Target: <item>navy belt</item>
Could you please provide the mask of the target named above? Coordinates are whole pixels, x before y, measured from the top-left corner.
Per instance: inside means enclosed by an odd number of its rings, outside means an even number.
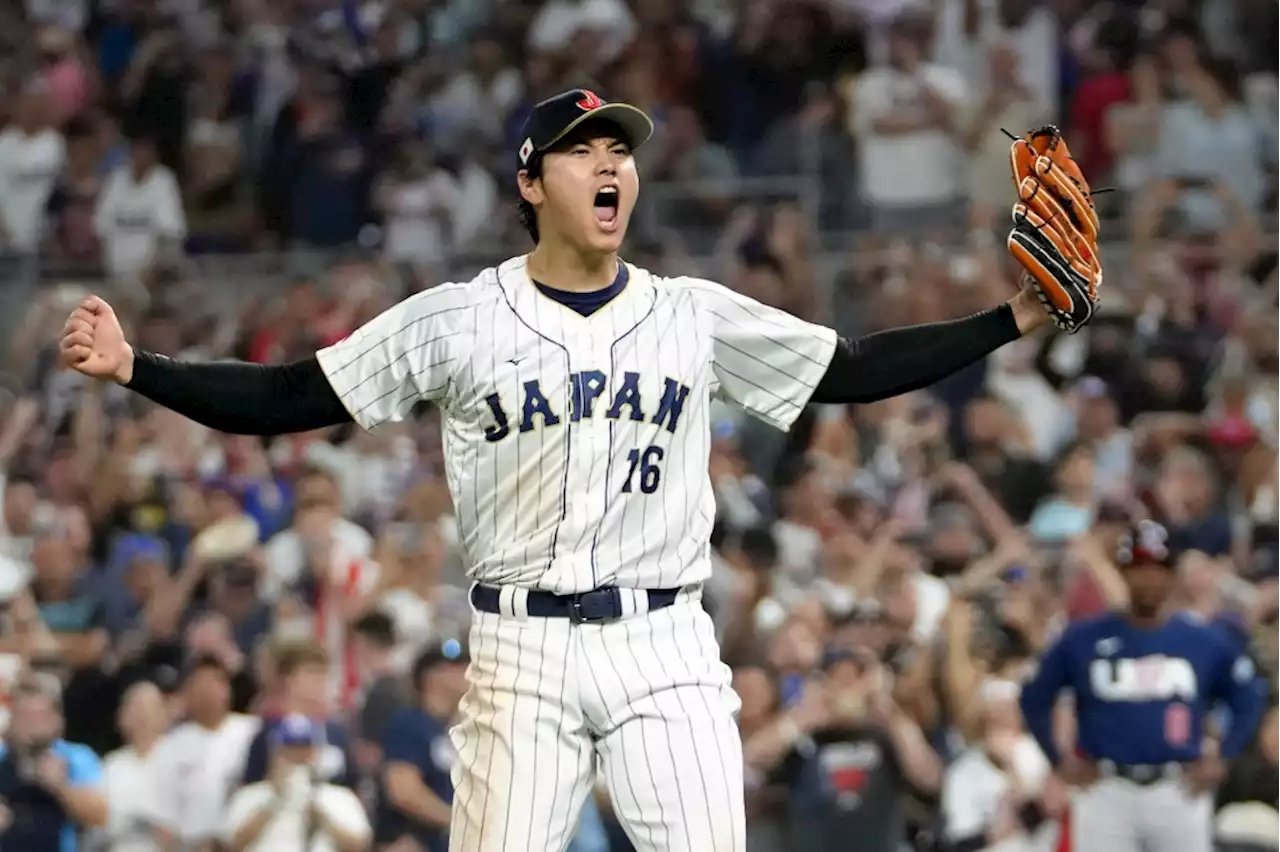
[[[625,615],[620,592],[617,587],[604,587],[587,592],[562,595],[544,591],[530,590],[527,594],[527,616],[539,618],[567,618],[576,623],[596,623],[619,619]],[[499,614],[501,588],[477,584],[473,587],[470,598],[473,605],[478,611]],[[647,590],[649,612],[670,606],[674,603],[681,588]]]

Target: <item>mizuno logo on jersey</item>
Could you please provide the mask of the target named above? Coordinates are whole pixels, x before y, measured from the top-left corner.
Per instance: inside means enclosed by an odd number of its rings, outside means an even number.
[[[1188,702],[1194,701],[1198,694],[1197,678],[1191,663],[1185,659],[1160,655],[1155,655],[1134,659],[1097,659],[1091,663],[1089,671],[1092,690],[1100,700],[1111,702],[1139,702],[1177,700]]]
[[[596,369],[569,374],[570,393],[567,415],[571,423],[600,414],[607,419],[639,422],[648,421],[675,434],[690,388],[673,379],[665,377],[660,397],[646,400],[641,396],[642,376],[636,372],[625,372],[608,397],[607,407],[600,413],[610,383],[606,374]],[[565,413],[552,403],[552,398],[562,398],[561,392],[548,396],[537,378],[523,382],[518,419],[514,424],[520,433],[530,432],[539,427],[559,426]],[[483,429],[488,442],[499,442],[511,433],[514,421],[507,411],[500,393],[494,393],[485,398],[493,421]]]

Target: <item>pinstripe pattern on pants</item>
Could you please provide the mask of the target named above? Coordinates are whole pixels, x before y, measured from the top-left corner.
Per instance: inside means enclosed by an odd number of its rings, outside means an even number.
[[[450,852],[562,852],[572,837],[584,799],[593,790],[597,765],[615,812],[638,852],[742,852],[746,846],[741,746],[735,718],[739,705],[715,642],[711,622],[695,596],[685,592],[676,604],[659,611],[604,624],[574,625],[566,619],[519,619],[478,612],[472,628],[471,687],[462,705],[462,722],[450,732],[459,755],[454,772],[456,791],[450,839]]]

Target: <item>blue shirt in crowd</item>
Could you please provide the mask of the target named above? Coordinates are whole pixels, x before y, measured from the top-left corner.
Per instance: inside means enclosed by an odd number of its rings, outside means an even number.
[[[0,850],[20,852],[78,852],[82,848],[80,828],[70,821],[61,803],[42,786],[23,772],[6,746],[0,743],[0,799],[11,811],[12,823],[6,832],[0,836]],[[102,764],[92,749],[82,744],[56,740],[49,748],[65,762],[68,782],[71,787],[89,787],[101,785],[103,778]]]
[[[393,762],[407,763],[417,771],[425,786],[446,804],[452,804],[453,790],[450,775],[455,753],[445,725],[418,708],[408,708],[398,712],[389,720],[382,742],[384,765]],[[414,838],[428,852],[445,852],[448,845],[448,835],[446,830],[421,825],[395,809],[388,800],[384,784],[380,782],[378,802],[378,838],[379,842],[392,842],[407,834]]]

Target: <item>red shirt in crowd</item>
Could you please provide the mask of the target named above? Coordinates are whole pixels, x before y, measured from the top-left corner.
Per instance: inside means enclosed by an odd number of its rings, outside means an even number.
[[[1117,72],[1098,75],[1084,80],[1078,88],[1071,106],[1071,124],[1073,131],[1073,155],[1086,175],[1106,175],[1112,167],[1113,155],[1107,140],[1107,113],[1113,105],[1126,101],[1130,96],[1130,81],[1126,74]]]

